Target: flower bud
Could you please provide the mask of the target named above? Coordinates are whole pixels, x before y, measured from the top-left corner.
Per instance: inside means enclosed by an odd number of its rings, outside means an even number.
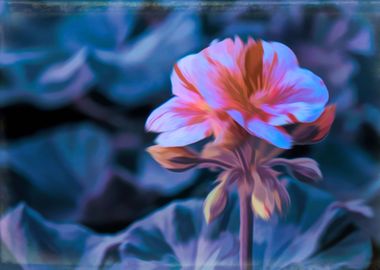
[[[315,160],[308,158],[297,158],[293,159],[275,158],[268,162],[269,165],[274,166],[282,166],[286,167],[290,175],[299,180],[306,183],[310,183],[315,182],[322,179],[322,174],[318,166],[318,164]]]
[[[184,171],[190,169],[198,164],[197,157],[196,153],[185,147],[163,147],[158,145],[154,145],[146,149],[156,161],[162,166],[167,169],[174,171]]]
[[[224,185],[220,184],[214,188],[208,195],[205,200],[203,208],[204,210],[204,214],[206,221],[208,224],[221,214],[223,210],[224,210],[227,203],[227,199],[228,195],[227,191],[225,189]]]

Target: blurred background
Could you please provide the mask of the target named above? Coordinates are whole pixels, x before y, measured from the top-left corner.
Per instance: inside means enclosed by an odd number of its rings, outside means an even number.
[[[303,2],[293,1],[264,2],[228,1],[95,1],[0,1],[0,199],[2,212],[23,201],[49,220],[80,223],[98,232],[116,232],[149,213],[177,199],[206,196],[216,175],[211,172],[199,170],[182,173],[168,172],[155,163],[144,150],[153,143],[154,135],[144,132],[145,120],[151,111],[171,96],[170,75],[173,66],[182,56],[200,51],[214,40],[238,35],[245,39],[249,36],[270,41],[279,41],[290,47],[296,54],[301,65],[311,70],[324,80],[330,92],[330,102],[337,105],[336,120],[327,139],[318,145],[296,147],[284,154],[288,156],[305,156],[315,158],[320,164],[325,179],[317,187],[333,194],[337,200],[359,199],[365,201],[376,213],[374,219],[357,221],[363,231],[371,235],[375,252],[379,253],[380,229],[380,56],[378,48],[380,28],[380,4],[355,1],[337,3],[326,1]]]

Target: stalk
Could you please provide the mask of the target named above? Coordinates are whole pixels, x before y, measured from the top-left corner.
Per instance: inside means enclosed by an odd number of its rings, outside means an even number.
[[[248,191],[246,184],[241,184],[239,188],[240,213],[240,270],[253,270],[253,260],[252,256],[253,250],[253,235],[254,231],[253,222],[253,213],[251,209],[250,197],[250,193]]]

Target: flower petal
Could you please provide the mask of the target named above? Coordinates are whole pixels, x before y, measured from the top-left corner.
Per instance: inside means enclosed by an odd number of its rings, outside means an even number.
[[[279,127],[274,127],[263,121],[257,118],[252,118],[246,121],[243,116],[239,111],[235,110],[229,110],[228,113],[233,119],[243,127],[250,133],[280,148],[286,149],[290,149],[292,144],[292,139],[289,134],[287,134],[284,130]]]
[[[169,100],[153,111],[148,118],[145,126],[148,131],[159,132],[163,132],[172,131],[182,127],[203,121],[206,115],[201,110],[197,108],[196,104],[192,104],[184,102],[178,97],[174,97]]]
[[[223,66],[232,70],[237,68],[236,64],[238,59],[241,55],[243,51],[244,47],[242,40],[237,36],[234,41],[230,38],[225,39],[219,42],[213,43],[202,52],[208,57],[219,64],[223,65]]]
[[[280,148],[286,149],[290,149],[292,144],[292,140],[290,136],[284,131],[280,128],[272,126],[256,118],[254,118],[249,121],[247,125],[248,131],[254,135],[265,140],[274,145]]]
[[[185,87],[179,87],[173,88],[173,93],[184,98],[191,98],[195,92],[199,92],[206,101],[208,105],[215,109],[224,108],[229,105],[232,96],[238,97],[242,95],[241,91],[244,91],[244,82],[240,66],[244,63],[242,56],[244,46],[243,42],[238,38],[234,40],[229,38],[222,41],[213,43],[207,48],[197,54],[186,56],[178,62],[176,72]],[[172,80],[174,86],[177,80]],[[185,89],[190,90],[185,92]]]
[[[295,54],[286,46],[279,43],[271,43],[263,42],[264,50],[263,86],[266,92],[262,102],[263,110],[271,116],[269,122],[274,125],[282,125],[297,122],[311,122],[316,120],[323,111],[323,107],[327,103],[328,97],[328,91],[322,80],[317,76],[308,70],[304,69],[298,67],[298,63]]]
[[[297,127],[291,134],[297,144],[307,144],[316,143],[322,140],[326,137],[329,132],[335,117],[336,105],[328,105],[325,109],[321,116],[318,119],[311,123],[303,124]]]
[[[264,75],[269,75],[268,72],[274,72],[271,76],[275,75],[276,79],[280,79],[284,71],[298,67],[298,62],[296,57],[292,50],[284,44],[277,42],[268,42],[262,41],[262,45],[264,49],[263,61],[264,67]],[[277,64],[272,71],[269,67],[272,65],[276,58]]]
[[[282,125],[297,122],[314,122],[322,113],[324,107],[328,100],[328,91],[322,80],[317,76],[311,72],[305,69],[299,68],[286,72],[281,81],[272,92],[265,106],[267,107],[267,111],[270,109],[271,118],[269,122],[278,125]],[[287,115],[288,117],[284,119],[282,115]]]
[[[194,84],[194,79],[189,66],[192,56],[187,56],[178,62],[174,67],[173,71],[171,75],[172,90],[173,94],[185,100],[190,101],[197,100],[199,95],[199,91]]]
[[[198,54],[189,55],[181,59],[177,64],[175,68],[176,75],[180,78],[181,84],[178,83],[178,79],[174,75],[172,76],[173,92],[176,95],[186,100],[191,100],[196,97],[196,93],[200,93],[210,106],[214,107],[218,107],[226,102],[221,94],[221,90],[217,88],[218,76],[215,68],[210,65],[202,54],[198,52]]]
[[[156,139],[156,143],[162,146],[168,147],[181,146],[185,146],[199,141],[211,135],[211,129],[210,125],[208,121],[204,121],[199,123],[192,125],[182,127],[172,131],[168,131],[160,134]]]

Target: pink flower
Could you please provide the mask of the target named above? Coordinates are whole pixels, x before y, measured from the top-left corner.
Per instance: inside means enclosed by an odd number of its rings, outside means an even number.
[[[184,146],[198,141],[212,135],[218,140],[222,140],[229,131],[230,127],[237,123],[250,134],[259,137],[280,148],[291,148],[293,140],[291,135],[287,133],[283,126],[291,124],[310,123],[318,119],[322,113],[328,100],[328,92],[322,80],[310,71],[299,67],[296,57],[290,49],[284,45],[276,42],[254,41],[250,37],[245,45],[239,37],[234,40],[228,39],[214,43],[199,53],[185,57],[176,64],[171,78],[174,97],[153,112],[148,119],[146,126],[147,130],[160,133],[157,139],[157,143],[163,146]]]

